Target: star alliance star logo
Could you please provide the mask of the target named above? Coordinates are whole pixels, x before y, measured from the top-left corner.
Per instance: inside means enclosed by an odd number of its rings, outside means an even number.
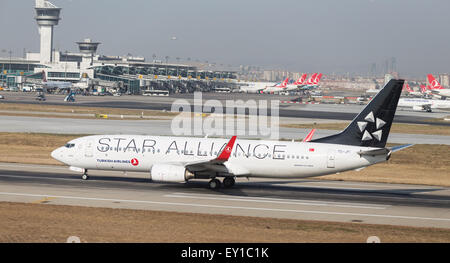
[[[381,141],[382,136],[382,132],[381,128],[386,124],[386,122],[379,118],[375,118],[373,112],[371,112],[363,119],[366,121],[358,121],[357,124],[361,132],[363,132],[362,139],[360,140],[364,141],[368,141],[371,140],[375,138],[376,140]],[[366,128],[369,122],[374,123],[376,127],[377,131],[371,133],[366,130]]]

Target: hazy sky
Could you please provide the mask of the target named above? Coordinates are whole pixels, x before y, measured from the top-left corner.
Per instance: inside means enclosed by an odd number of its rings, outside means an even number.
[[[160,59],[167,55],[170,61],[175,61],[175,57],[198,59],[219,64],[249,65],[303,72],[322,71],[326,73],[339,72],[368,72],[371,63],[376,63],[379,68],[387,58],[396,57],[399,72],[404,75],[423,75],[429,72],[450,72],[450,0],[316,0],[312,1],[286,0],[228,0],[224,1],[204,0],[167,0],[161,1],[139,0],[53,0],[54,5],[63,8],[60,23],[55,29],[54,42],[56,48],[62,51],[78,51],[75,42],[88,37],[100,42],[99,53],[107,55],[123,55],[129,53],[146,57],[150,61],[154,53]],[[12,50],[16,56],[22,56],[23,50],[39,51],[39,37],[34,16],[34,0],[0,0],[1,49]],[[170,40],[173,35],[178,40]],[[0,56],[9,56],[1,52]]]

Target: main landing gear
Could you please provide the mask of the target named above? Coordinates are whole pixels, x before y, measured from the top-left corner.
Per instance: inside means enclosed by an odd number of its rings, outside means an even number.
[[[86,169],[84,169],[84,171],[81,178],[83,179],[81,180],[88,180],[89,178],[88,174],[88,170]]]
[[[235,179],[232,177],[226,177],[223,179],[223,183],[221,183],[219,179],[213,178],[213,179],[209,181],[209,188],[212,189],[219,189],[222,185],[226,188],[230,188],[234,186],[235,182]]]

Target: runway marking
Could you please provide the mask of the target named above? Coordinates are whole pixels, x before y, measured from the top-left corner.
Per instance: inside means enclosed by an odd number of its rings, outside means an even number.
[[[257,197],[227,196],[221,197],[223,196],[205,194],[201,195],[197,195],[186,193],[175,193],[164,195],[164,197],[181,198],[203,199],[210,200],[226,200],[231,201],[254,202],[266,203],[285,204],[301,205],[320,206],[324,206],[341,207],[352,208],[375,209],[385,209],[391,205],[374,205],[359,203],[327,202],[310,200],[288,199],[271,198]]]
[[[401,185],[383,184],[371,182],[356,183],[350,182],[343,182],[331,181],[323,180],[321,181],[299,181],[299,183],[306,184],[315,184],[313,183],[322,184],[341,185],[346,186],[344,185],[353,186],[359,186],[368,187],[381,188],[383,189],[388,188],[397,189],[403,187],[405,187],[405,185]],[[446,187],[434,186],[436,187],[421,185],[414,185],[408,184],[408,187],[411,187],[411,189],[415,189],[418,187],[425,188],[428,190],[444,190],[445,188]],[[403,188],[400,190],[407,190],[410,188]]]
[[[186,206],[195,207],[220,208],[221,209],[233,209],[248,210],[261,211],[286,212],[312,214],[337,215],[346,216],[376,217],[383,218],[408,219],[411,220],[420,220],[443,221],[450,222],[450,218],[438,218],[428,217],[408,216],[396,215],[374,214],[339,212],[318,211],[308,210],[281,209],[273,208],[265,208],[249,207],[235,206],[213,205],[196,204],[188,203],[183,203],[165,202],[157,201],[135,200],[120,199],[98,198],[67,196],[48,195],[38,194],[16,193],[4,192],[0,192],[0,195],[20,196],[33,197],[51,197],[63,199],[88,200],[95,201],[120,202],[129,203],[154,204],[161,205]]]

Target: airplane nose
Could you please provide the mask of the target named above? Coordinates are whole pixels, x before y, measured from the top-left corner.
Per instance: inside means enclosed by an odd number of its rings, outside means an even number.
[[[62,159],[62,153],[61,148],[59,148],[55,149],[55,150],[51,152],[51,157],[59,161],[63,160]]]

